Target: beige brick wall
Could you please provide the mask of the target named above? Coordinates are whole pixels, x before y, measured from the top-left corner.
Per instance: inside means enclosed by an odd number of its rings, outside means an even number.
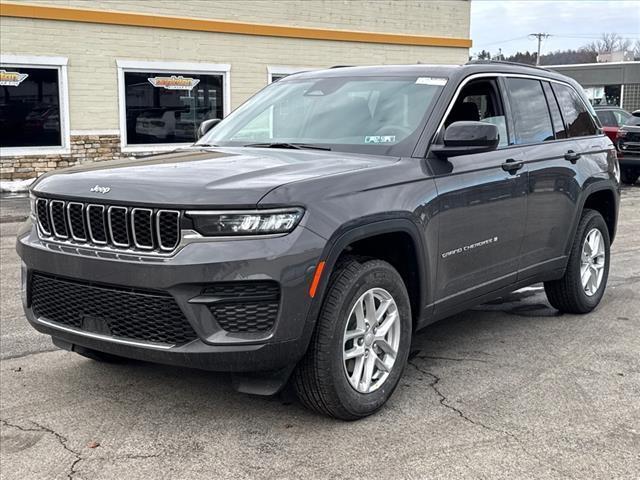
[[[60,56],[68,57],[70,117],[71,129],[119,129],[116,59],[220,63],[231,64],[231,103],[233,109],[266,84],[268,65],[324,67],[336,64],[360,65],[371,64],[432,63],[461,63],[467,60],[468,51],[464,48],[409,46],[267,37],[43,20],[0,17],[0,43],[2,54]],[[54,2],[37,1],[27,2],[59,6],[64,5],[185,16],[197,16],[288,25],[309,26],[383,32],[402,32],[436,36],[469,37],[469,2],[465,1],[299,1],[211,1],[154,2],[125,0],[99,1],[65,0]]]
[[[184,1],[118,0],[9,0],[14,3],[24,3],[135,12],[152,14],[215,19],[294,26],[315,27],[393,33],[469,38],[470,1],[466,0],[261,0],[188,0]]]

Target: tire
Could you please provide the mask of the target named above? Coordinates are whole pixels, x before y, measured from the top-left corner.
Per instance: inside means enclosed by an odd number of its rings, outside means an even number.
[[[608,277],[610,258],[610,240],[607,226],[601,214],[595,210],[585,209],[579,222],[564,276],[558,280],[543,283],[549,303],[561,312],[581,314],[590,312],[599,304],[605,291]],[[593,260],[593,267],[586,267],[587,274],[595,271],[597,266],[603,260],[602,273],[599,284],[584,285],[581,277],[583,249],[587,236],[591,235],[594,230],[598,231],[604,247],[602,255]]]
[[[621,182],[628,185],[632,185],[636,183],[636,182],[640,176],[640,172],[636,170],[625,168],[621,169]]]
[[[79,346],[75,346],[73,351],[79,355],[92,360],[103,363],[111,363],[115,364],[122,363],[127,363],[131,361],[127,358],[114,355]]]
[[[332,275],[308,351],[294,372],[292,383],[299,399],[307,407],[320,413],[343,420],[355,420],[371,415],[380,409],[393,393],[405,368],[410,348],[412,326],[410,301],[403,279],[389,263],[381,260],[367,260],[348,257],[339,263]],[[364,323],[364,318],[356,315],[356,305],[374,297],[374,310],[381,311],[382,301],[388,302],[388,294],[395,303],[380,320],[380,330],[390,328],[388,335],[376,330],[371,323],[367,334],[345,342],[347,328],[351,332]],[[356,380],[356,369],[358,365],[366,365],[368,360],[375,368],[368,392],[360,392],[357,388],[366,389],[367,370],[363,367],[358,370],[362,375],[362,382]],[[366,351],[354,359],[345,360],[343,356],[344,350]],[[386,373],[378,369],[376,358],[389,363]],[[397,347],[395,357],[379,346],[391,349],[393,344]],[[373,342],[375,333],[379,336],[386,335],[384,341]],[[366,320],[372,319],[364,306]]]

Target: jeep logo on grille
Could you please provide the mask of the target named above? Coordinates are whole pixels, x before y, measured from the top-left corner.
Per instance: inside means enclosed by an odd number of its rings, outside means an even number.
[[[105,187],[97,185],[96,185],[90,189],[90,192],[105,194],[106,194],[112,189],[109,187]]]

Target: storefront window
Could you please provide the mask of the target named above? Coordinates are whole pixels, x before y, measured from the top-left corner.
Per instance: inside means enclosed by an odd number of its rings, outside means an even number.
[[[124,87],[127,145],[186,143],[193,143],[196,139],[196,131],[201,122],[208,119],[224,118],[224,79],[222,74],[195,74],[179,72],[155,71],[124,71]]]
[[[61,125],[60,72],[59,68],[31,68],[6,65],[0,65],[0,147],[4,148],[19,147],[61,147],[63,143],[62,124]]]

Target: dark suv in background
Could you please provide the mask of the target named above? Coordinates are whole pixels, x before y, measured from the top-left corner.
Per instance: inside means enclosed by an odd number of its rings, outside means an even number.
[[[166,154],[57,171],[43,176],[32,186],[32,217],[19,234],[16,247],[23,261],[24,306],[29,322],[63,348],[97,360],[135,359],[230,372],[236,389],[249,393],[274,394],[290,381],[305,406],[341,419],[361,419],[382,407],[396,387],[407,362],[413,333],[431,323],[524,286],[543,281],[550,304],[563,312],[586,313],[598,306],[607,284],[610,245],[615,235],[619,201],[619,172],[614,145],[602,132],[585,95],[573,80],[542,69],[498,63],[479,63],[456,67],[419,65],[341,68],[292,75],[270,85],[222,121],[208,120],[201,127],[202,138],[195,145]]]
[[[637,115],[632,115],[618,131],[616,144],[618,151],[618,156],[621,169],[622,182],[629,184],[634,184],[640,176],[640,111]]]

